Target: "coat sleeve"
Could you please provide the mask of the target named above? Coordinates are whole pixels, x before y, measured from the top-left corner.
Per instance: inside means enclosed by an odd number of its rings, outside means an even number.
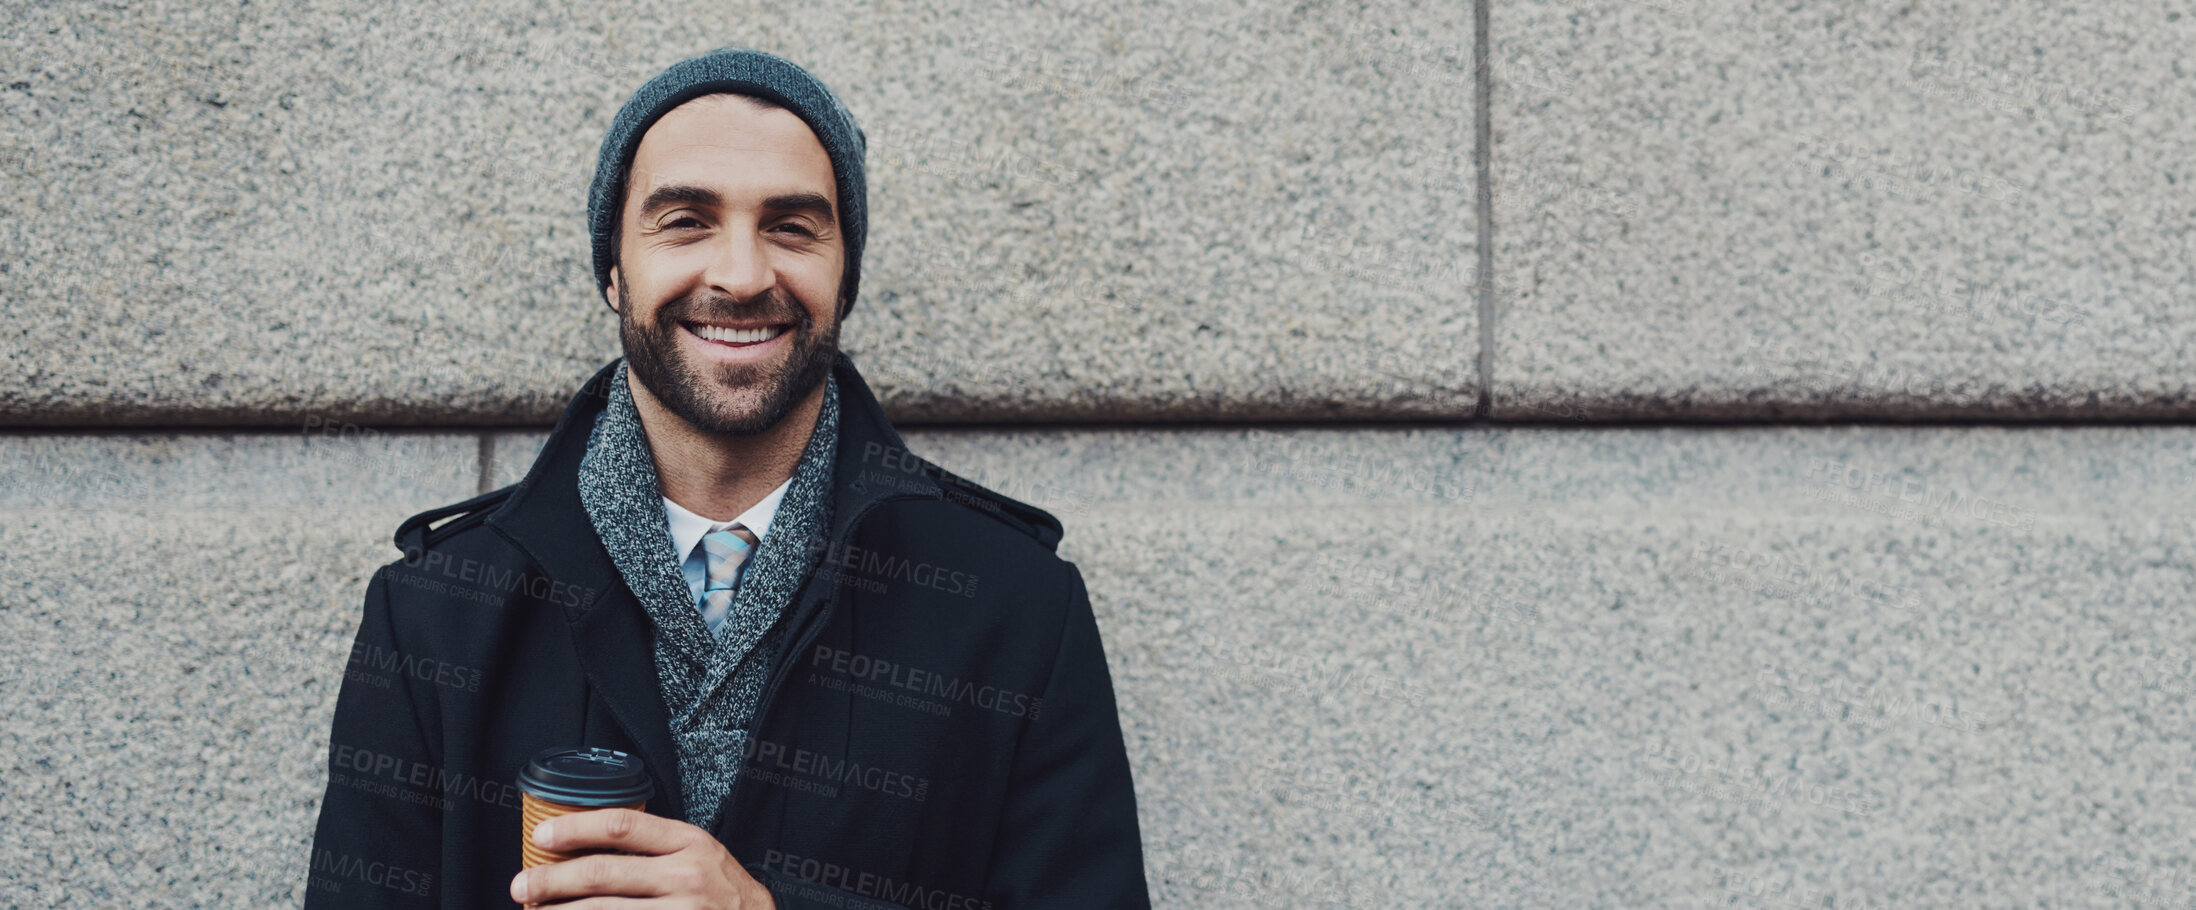
[[[904,905],[867,897],[841,889],[799,879],[758,864],[747,864],[746,871],[770,892],[776,910],[912,910]]]
[[[443,892],[441,861],[442,812],[433,793],[422,793],[404,783],[405,769],[440,765],[426,734],[431,717],[412,688],[410,674],[347,674],[339,691],[329,745],[328,782],[320,809],[310,856],[305,910],[347,910],[351,908],[429,908],[460,903],[464,897]],[[385,566],[371,577],[350,661],[399,653],[386,578],[391,570]]]
[[[1079,571],[1069,563],[1068,604],[1050,676],[1035,717],[1027,723],[1015,756],[986,895],[992,908],[1149,908],[1149,903],[1132,781],[1107,664],[1090,602]]]

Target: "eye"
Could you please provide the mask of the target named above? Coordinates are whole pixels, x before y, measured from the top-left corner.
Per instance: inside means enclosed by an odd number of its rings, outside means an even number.
[[[663,225],[666,229],[688,227],[699,227],[703,226],[699,220],[689,216],[681,216],[676,219]]]
[[[775,226],[774,230],[789,231],[799,235],[813,237],[814,233],[808,229],[806,225],[796,222],[783,222]]]

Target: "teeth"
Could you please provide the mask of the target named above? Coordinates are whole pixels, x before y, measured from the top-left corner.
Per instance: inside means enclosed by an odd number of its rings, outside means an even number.
[[[750,329],[733,329],[698,324],[694,329],[698,336],[711,340],[732,343],[755,343],[769,340],[784,331],[783,327],[769,327]]]

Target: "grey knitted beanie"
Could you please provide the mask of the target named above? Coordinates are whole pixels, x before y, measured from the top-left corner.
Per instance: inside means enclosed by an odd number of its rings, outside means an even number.
[[[843,317],[856,298],[866,227],[865,136],[853,117],[830,89],[798,65],[772,54],[732,45],[675,63],[640,87],[617,113],[603,141],[589,196],[589,224],[598,292],[608,289],[615,256],[611,237],[622,209],[626,179],[638,144],[649,127],[666,112],[698,96],[726,92],[759,96],[781,105],[800,117],[819,139],[833,165],[846,255],[841,289]]]

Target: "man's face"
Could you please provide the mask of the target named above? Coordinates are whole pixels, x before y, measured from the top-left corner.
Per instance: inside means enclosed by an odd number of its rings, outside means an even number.
[[[838,294],[845,256],[830,158],[812,131],[790,110],[763,107],[744,97],[718,94],[689,100],[655,121],[637,147],[626,189],[612,280],[620,316],[620,340],[635,377],[673,413],[706,433],[752,435],[776,426],[824,377],[837,353]]]

